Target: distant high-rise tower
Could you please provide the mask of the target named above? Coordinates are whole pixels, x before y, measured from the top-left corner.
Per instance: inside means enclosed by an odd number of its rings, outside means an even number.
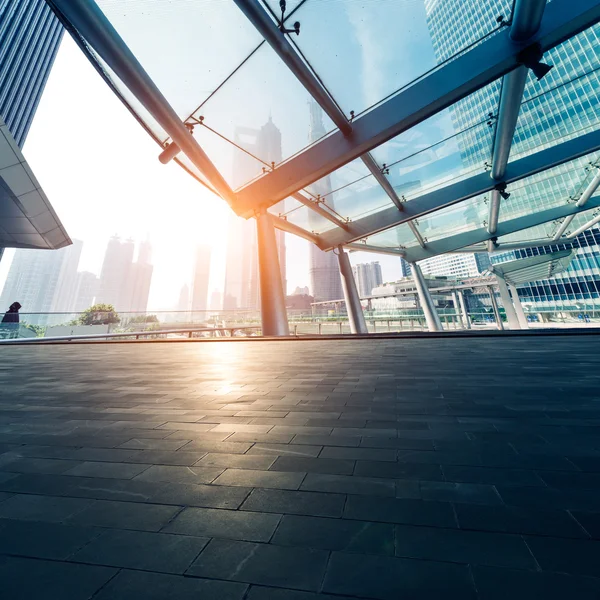
[[[191,298],[191,311],[206,311],[207,307],[207,301],[210,271],[211,250],[210,246],[204,245],[199,245],[196,251],[192,292]]]
[[[99,280],[95,273],[85,271],[77,272],[77,278],[75,292],[75,301],[72,310],[74,312],[81,312],[93,305],[95,297],[97,293]]]
[[[138,251],[137,261],[131,265],[131,268],[127,283],[128,289],[125,310],[133,312],[146,312],[147,308],[152,277],[153,271],[153,266],[151,262],[152,254],[152,249],[149,241],[145,241],[140,244]]]
[[[68,300],[66,289],[71,289],[70,293],[75,294],[75,289],[71,287],[71,282],[76,278],[77,268],[83,243],[75,239],[73,245],[55,251],[22,249],[16,250],[0,299],[0,311],[4,309],[17,300],[22,306],[22,313],[45,313],[70,311],[71,307],[60,306],[59,297]],[[44,316],[26,317],[27,322],[43,324],[47,321]],[[62,287],[61,283],[65,281],[66,285]]]
[[[353,267],[353,273],[358,285],[358,289],[360,296],[370,296],[374,288],[383,284],[382,270],[379,262],[372,262],[370,263],[366,263],[358,264]]]
[[[221,310],[221,305],[222,303],[221,298],[221,294],[217,289],[213,290],[213,291],[211,295],[210,304],[210,309],[213,310]]]
[[[64,31],[62,26],[48,5],[44,0],[0,0],[0,114],[19,146],[23,145],[44,88]]]
[[[226,271],[224,293],[224,309],[229,310],[240,308],[255,310],[259,308],[259,288],[258,257],[256,233],[256,224],[253,219],[245,220],[231,215],[229,222]],[[269,115],[268,122],[258,130],[244,127],[236,128],[234,140],[237,144],[266,162],[279,163],[282,159],[281,134]],[[233,188],[239,187],[260,172],[259,162],[245,153],[239,152],[234,155],[233,168]],[[284,294],[286,289],[286,252],[284,231],[275,230]]]
[[[129,310],[130,287],[128,283],[131,273],[134,251],[134,244],[133,240],[122,241],[118,236],[113,236],[109,241],[107,246],[100,276],[99,289],[96,301],[100,303],[112,304],[116,310]]]
[[[343,295],[337,257],[333,252],[324,252],[315,245],[310,243],[310,257],[309,270],[312,292],[316,302],[342,299]],[[315,101],[309,101],[310,121],[309,142],[313,142],[320,138],[326,133],[323,123],[323,115],[322,110]],[[309,186],[313,194],[327,197],[327,204],[334,209],[334,202],[330,178],[327,176]],[[309,211],[309,223],[314,214]]]
[[[188,284],[184,284],[180,291],[179,298],[177,306],[177,310],[181,312],[186,312],[190,310],[190,293]]]
[[[406,277],[410,277],[412,276],[412,272],[411,265],[407,261],[402,258],[400,258],[400,264],[401,274],[403,278]]]

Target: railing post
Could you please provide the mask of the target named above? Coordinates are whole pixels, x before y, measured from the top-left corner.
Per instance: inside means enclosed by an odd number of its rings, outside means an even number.
[[[434,303],[421,270],[418,264],[415,262],[410,264],[420,303],[424,313],[426,323],[430,332],[441,331],[443,328],[439,316],[436,311]]]
[[[500,331],[504,329],[502,321],[494,291],[492,287],[488,285],[487,289],[490,299],[497,326]]]
[[[499,293],[506,313],[509,328],[517,330],[521,328],[519,320],[505,280],[496,273],[495,276],[498,286]]]
[[[523,309],[521,302],[519,298],[517,289],[512,285],[508,283],[508,288],[511,294],[516,314],[522,329],[528,329],[529,327],[528,321]]]
[[[274,226],[270,214],[265,211],[256,217],[257,233],[258,259],[262,330],[263,336],[289,336],[289,328],[280,268]]]

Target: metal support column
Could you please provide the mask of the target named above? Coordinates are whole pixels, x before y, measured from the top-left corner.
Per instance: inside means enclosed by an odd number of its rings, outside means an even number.
[[[520,323],[508,289],[507,284],[503,278],[496,274],[495,276],[498,286],[499,293],[506,313],[509,329],[521,329]]]
[[[461,290],[456,290],[456,296],[458,297],[462,320],[464,325],[465,329],[471,329],[471,321],[469,316],[463,291]]]
[[[263,212],[256,217],[257,229],[258,262],[260,286],[260,292],[262,327],[263,336],[289,336],[289,328],[285,303],[285,296],[283,290],[274,225],[268,212]]]
[[[419,299],[422,308],[424,312],[425,319],[430,332],[441,331],[443,330],[440,319],[435,309],[434,303],[421,270],[417,263],[411,263],[411,268]]]
[[[512,285],[508,283],[508,288],[511,294],[513,303],[517,317],[521,326],[521,329],[529,329],[528,321],[519,298],[517,289]]]
[[[495,296],[494,289],[490,286],[488,286],[487,289],[489,295],[497,326],[500,331],[504,329],[496,298]]]
[[[355,280],[353,276],[352,270],[349,258],[341,246],[338,249],[338,259],[343,291],[344,295],[351,333],[354,334],[367,334],[368,331],[361,304]]]

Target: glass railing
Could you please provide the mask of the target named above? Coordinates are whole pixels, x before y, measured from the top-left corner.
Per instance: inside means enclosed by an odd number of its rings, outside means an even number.
[[[112,334],[139,333],[146,332],[144,338],[153,337],[243,337],[260,335],[261,316],[258,310],[214,311],[162,311],[134,313],[19,313],[19,323],[0,323],[0,339],[7,339]],[[579,307],[535,308],[526,305],[525,315],[531,327],[600,327],[600,305],[583,305]],[[336,310],[321,310],[319,314],[313,314],[310,309],[296,309],[287,311],[292,335],[337,335],[350,333],[348,318],[341,306]],[[387,309],[364,311],[367,327],[370,333],[426,331],[427,327],[422,310],[414,309]],[[463,316],[453,308],[437,308],[444,330],[464,330]],[[490,309],[469,311],[469,319],[473,329],[496,328],[495,317]],[[503,321],[507,321],[505,313],[501,307],[500,314]]]

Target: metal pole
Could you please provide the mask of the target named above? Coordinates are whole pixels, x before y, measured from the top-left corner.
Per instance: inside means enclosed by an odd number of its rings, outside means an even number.
[[[471,320],[469,316],[463,291],[461,290],[457,290],[457,294],[459,301],[463,323],[466,329],[471,329]]]
[[[521,326],[521,329],[527,329],[529,328],[527,319],[520,301],[516,287],[508,283],[508,288],[511,294],[513,303],[517,317]]]
[[[495,318],[497,326],[500,331],[504,329],[497,302],[493,288],[489,286],[486,288],[490,297],[491,303]]]
[[[350,330],[352,334],[367,334],[368,332],[355,280],[354,279],[350,262],[348,255],[344,251],[341,245],[338,249],[338,260],[344,296],[349,320]]]
[[[520,323],[517,315],[506,283],[503,278],[496,274],[495,276],[498,286],[499,293],[506,313],[509,329],[521,329]]]
[[[436,311],[434,303],[421,270],[417,263],[411,263],[411,268],[420,303],[423,310],[426,322],[430,332],[441,331],[442,329],[442,325],[439,317]]]
[[[258,263],[259,271],[262,330],[263,336],[289,336],[289,329],[280,269],[278,257],[278,252],[273,223],[268,212],[263,212],[256,217],[257,229]]]

